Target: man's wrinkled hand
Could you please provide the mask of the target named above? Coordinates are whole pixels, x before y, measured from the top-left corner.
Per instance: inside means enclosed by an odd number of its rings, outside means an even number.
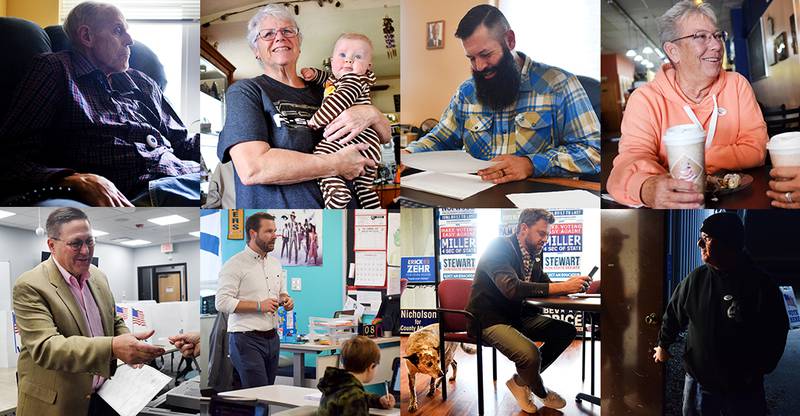
[[[133,207],[133,205],[122,192],[118,190],[114,183],[102,176],[94,174],[86,174],[76,173],[62,179],[59,185],[70,187],[76,191],[81,201],[92,206],[121,207]]]
[[[151,337],[155,333],[154,329],[149,331],[132,334],[123,334],[112,338],[112,356],[130,365],[135,365],[149,362],[165,353],[163,348],[154,346],[141,341]]]

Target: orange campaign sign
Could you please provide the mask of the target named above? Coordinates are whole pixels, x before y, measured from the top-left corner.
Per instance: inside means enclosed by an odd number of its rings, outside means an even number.
[[[228,217],[228,240],[240,240],[244,239],[244,209],[230,209]]]

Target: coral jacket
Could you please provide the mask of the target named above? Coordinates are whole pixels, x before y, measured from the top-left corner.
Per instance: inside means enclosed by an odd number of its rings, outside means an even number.
[[[751,87],[745,78],[738,73],[722,71],[708,94],[699,104],[688,99],[678,86],[676,79],[676,71],[671,64],[664,64],[653,81],[635,90],[628,102],[622,122],[619,152],[614,161],[607,185],[608,192],[619,202],[630,205],[641,205],[640,191],[645,179],[668,172],[667,152],[661,138],[670,126],[693,123],[683,106],[689,106],[707,133],[714,110],[714,98],[717,102],[718,114],[716,129],[711,145],[705,152],[706,173],[712,174],[721,170],[735,171],[763,165],[766,153],[767,131],[765,122]]]

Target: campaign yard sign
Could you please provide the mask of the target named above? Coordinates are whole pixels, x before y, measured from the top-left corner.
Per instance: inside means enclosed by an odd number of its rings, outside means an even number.
[[[434,257],[401,257],[401,278],[407,279],[409,283],[435,283],[435,276]]]

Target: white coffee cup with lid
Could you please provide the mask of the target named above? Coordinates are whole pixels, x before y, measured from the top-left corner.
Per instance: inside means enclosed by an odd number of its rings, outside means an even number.
[[[666,148],[670,175],[675,179],[692,182],[698,185],[701,193],[705,190],[706,179],[704,155],[706,134],[704,130],[693,124],[684,124],[670,127],[666,131],[662,139]]]
[[[766,147],[769,151],[772,164],[775,167],[779,167],[800,166],[800,131],[796,132],[788,132],[779,134],[772,137],[768,142]]]

